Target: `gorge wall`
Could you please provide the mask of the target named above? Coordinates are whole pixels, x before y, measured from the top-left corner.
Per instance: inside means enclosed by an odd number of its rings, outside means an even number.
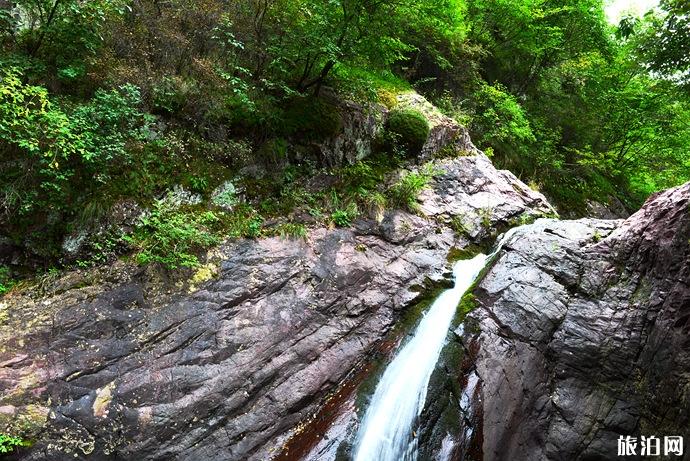
[[[34,444],[15,456],[26,460],[131,458],[141,460],[262,460],[270,458],[302,419],[316,411],[323,397],[364,361],[405,309],[432,283],[448,276],[447,255],[452,248],[463,249],[520,220],[554,212],[542,195],[529,189],[509,172],[495,170],[489,159],[471,145],[465,131],[439,116],[433,125],[429,144],[463,142],[465,156],[434,161],[439,174],[420,199],[423,217],[400,211],[387,211],[381,222],[359,219],[351,229],[314,229],[305,241],[276,238],[228,242],[208,257],[215,262],[202,268],[214,277],[206,282],[169,280],[164,272],[123,262],[93,270],[72,272],[8,294],[0,304],[3,319],[0,329],[0,426],[8,433],[20,433]],[[462,215],[464,234],[452,230],[453,218]],[[443,135],[443,123],[455,130],[452,137]]]
[[[554,212],[547,200],[508,172],[496,170],[489,159],[472,145],[466,131],[412,95],[404,103],[420,105],[433,126],[423,154],[428,158],[449,144],[462,155],[432,161],[439,173],[419,199],[419,215],[391,209],[380,219],[358,219],[350,229],[311,228],[306,239],[243,239],[225,243],[208,254],[208,263],[187,279],[176,278],[162,270],[126,262],[39,279],[34,285],[13,290],[0,301],[0,430],[25,437],[34,443],[13,455],[16,459],[259,460],[292,458],[282,449],[355,371],[362,369],[402,315],[438,282],[448,281],[448,253],[470,252],[508,228]],[[507,242],[473,292],[476,309],[449,335],[449,344],[463,352],[442,356],[423,415],[429,416],[420,433],[421,459],[611,459],[618,434],[690,435],[688,331],[690,327],[690,184],[652,197],[640,211],[626,220],[544,221],[521,227]],[[317,447],[304,459],[335,460],[341,439]],[[348,142],[340,139],[331,146],[340,159]],[[352,127],[359,137],[371,127]]]
[[[623,222],[584,219],[577,221],[542,220],[519,229],[503,248],[498,259],[474,291],[478,308],[471,313],[464,327],[456,331],[468,354],[460,381],[464,427],[460,432],[470,437],[456,445],[456,459],[605,460],[617,457],[617,440],[620,435],[690,438],[690,184],[652,196],[642,209]]]

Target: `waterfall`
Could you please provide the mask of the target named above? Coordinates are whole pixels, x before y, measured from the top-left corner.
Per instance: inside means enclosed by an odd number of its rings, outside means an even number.
[[[417,457],[417,439],[414,430],[415,423],[424,406],[429,381],[443,347],[449,327],[456,312],[457,306],[466,290],[470,287],[490,256],[479,254],[472,259],[459,261],[453,266],[454,287],[441,293],[428,310],[421,321],[412,338],[400,351],[386,369],[377,387],[360,426],[354,446],[354,461],[415,461]]]

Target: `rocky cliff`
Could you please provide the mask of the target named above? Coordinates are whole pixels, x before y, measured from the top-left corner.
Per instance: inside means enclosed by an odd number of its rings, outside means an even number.
[[[166,273],[122,262],[95,270],[73,272],[9,294],[2,300],[0,334],[0,425],[5,432],[22,435],[34,444],[16,455],[22,459],[252,460],[269,459],[301,420],[318,410],[323,398],[364,361],[400,316],[431,282],[447,276],[447,256],[452,248],[465,248],[524,218],[553,212],[546,201],[507,172],[495,170],[488,158],[475,150],[467,155],[435,162],[440,173],[421,199],[422,216],[390,210],[381,222],[361,220],[350,230],[314,229],[305,241],[275,238],[235,241],[219,247],[209,259],[218,263],[206,266],[190,281],[168,280]],[[463,215],[462,232],[457,231],[457,218]]]
[[[349,229],[311,228],[306,239],[265,238],[230,241],[212,251],[195,274],[181,274],[121,261],[109,266],[42,277],[36,283],[13,290],[0,301],[0,432],[20,435],[34,443],[14,454],[15,459],[40,460],[86,459],[199,460],[335,459],[346,455],[361,408],[354,402],[376,378],[369,365],[376,352],[396,347],[390,331],[439,281],[448,281],[449,257],[467,256],[509,228],[554,212],[542,195],[529,189],[509,172],[496,170],[488,158],[473,146],[465,130],[414,94],[399,96],[400,103],[418,108],[430,122],[431,132],[421,154],[429,159],[450,146],[451,157],[432,161],[439,173],[420,197],[418,215],[389,209],[381,220],[360,219]],[[463,306],[476,308],[466,319],[458,318],[447,347],[434,374],[419,433],[421,459],[612,459],[618,435],[690,435],[688,402],[690,299],[690,184],[654,197],[628,220],[538,221],[513,233]],[[330,146],[335,164],[348,160],[347,152],[367,155],[365,142],[381,122],[377,117],[354,123],[347,135]]]
[[[455,459],[595,460],[616,459],[619,435],[646,436],[681,435],[690,440],[690,223],[690,184],[651,197],[642,209],[623,222],[584,219],[577,221],[542,220],[519,229],[506,243],[492,267],[475,290],[477,308],[457,331],[466,349],[457,396],[463,415],[461,437],[455,437]]]

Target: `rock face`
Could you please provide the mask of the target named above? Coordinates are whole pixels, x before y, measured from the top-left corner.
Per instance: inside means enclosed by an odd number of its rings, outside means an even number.
[[[328,98],[340,114],[342,122],[342,127],[338,134],[319,143],[318,148],[321,160],[326,166],[335,167],[352,164],[369,156],[372,152],[377,138],[382,134],[389,111],[384,105],[372,103],[364,104],[341,100],[335,95],[329,93]],[[428,160],[442,149],[447,148],[473,155],[479,153],[478,149],[472,144],[468,130],[451,118],[443,114],[423,96],[413,91],[407,91],[396,96],[398,108],[413,109],[423,114],[430,126],[430,133],[419,155],[420,160]]]
[[[441,279],[447,272],[446,256],[452,247],[467,247],[472,237],[452,230],[447,223],[456,209],[482,207],[485,200],[496,204],[481,216],[483,228],[500,228],[522,216],[553,213],[545,199],[507,173],[495,170],[483,153],[437,162],[441,172],[420,204],[428,213],[427,218],[396,211],[389,212],[381,223],[360,220],[352,230],[315,229],[306,241],[271,239],[237,241],[220,247],[210,258],[218,266],[203,267],[190,283],[177,285],[162,274],[123,263],[89,272],[68,274],[58,280],[44,279],[40,285],[8,294],[0,304],[0,431],[32,438],[35,444],[17,455],[20,459],[268,460],[299,421],[319,408],[322,398],[363,361],[429,279]],[[217,277],[204,283],[200,282],[217,271]]]
[[[690,440],[690,184],[653,196],[641,210],[623,222],[592,220],[566,221],[542,220],[519,229],[506,243],[496,261],[474,292],[478,306],[458,333],[467,351],[457,399],[463,412],[462,437],[455,437],[456,459],[603,460],[616,458],[619,435],[648,436],[681,435]]]
[[[420,156],[423,159],[428,159],[447,146],[451,146],[456,150],[469,154],[473,154],[478,152],[477,148],[472,144],[467,129],[459,125],[456,121],[441,113],[439,109],[432,104],[421,95],[415,92],[407,92],[397,96],[398,107],[405,109],[413,109],[422,113],[429,123],[430,128],[430,132],[426,142],[423,147]]]
[[[341,115],[342,128],[338,134],[318,144],[320,156],[325,166],[334,167],[339,167],[356,162],[363,159],[372,153],[374,142],[383,129],[384,122],[388,112],[386,108],[379,104],[361,104],[350,101],[344,101],[335,95],[328,95],[331,102]]]

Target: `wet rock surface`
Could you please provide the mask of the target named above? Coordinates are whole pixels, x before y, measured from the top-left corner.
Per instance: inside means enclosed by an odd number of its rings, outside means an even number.
[[[446,257],[452,246],[466,247],[472,238],[451,229],[446,218],[461,202],[487,199],[510,205],[493,207],[483,218],[485,227],[496,228],[521,216],[553,212],[546,200],[510,175],[493,169],[487,158],[480,154],[438,162],[442,171],[421,203],[428,216],[422,217],[398,211],[389,212],[380,223],[362,220],[352,229],[310,231],[307,241],[281,239],[241,240],[217,248],[205,273],[217,275],[210,282],[194,273],[191,284],[162,273],[120,262],[94,272],[77,272],[8,294],[0,303],[0,431],[24,435],[35,443],[15,456],[21,459],[262,460],[271,458],[300,421],[317,410],[323,397],[364,360],[429,280],[447,276]]]
[[[474,291],[478,306],[458,332],[466,349],[459,385],[453,396],[464,414],[454,435],[456,460],[467,451],[462,436],[469,436],[482,451],[464,459],[511,460],[607,460],[616,458],[618,435],[647,436],[681,435],[690,438],[690,239],[690,184],[652,196],[642,209],[624,221],[581,220],[575,221],[538,220],[535,224],[520,228],[499,253],[498,258]]]

